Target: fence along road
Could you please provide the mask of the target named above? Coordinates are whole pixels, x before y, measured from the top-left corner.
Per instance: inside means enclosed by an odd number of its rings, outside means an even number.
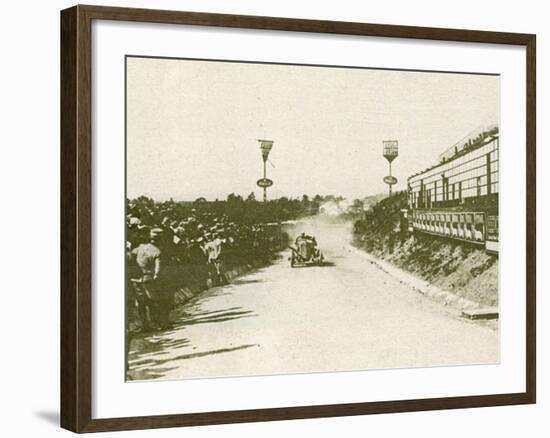
[[[494,325],[464,320],[450,310],[430,301],[396,279],[349,250],[350,226],[313,220],[287,226],[292,237],[304,231],[315,236],[327,259],[332,265],[321,267],[290,268],[286,253],[274,264],[234,280],[230,285],[209,290],[178,310],[174,327],[168,331],[132,340],[129,355],[129,374],[132,379],[173,379],[201,377],[251,375],[325,371],[488,363],[498,362],[498,332]]]

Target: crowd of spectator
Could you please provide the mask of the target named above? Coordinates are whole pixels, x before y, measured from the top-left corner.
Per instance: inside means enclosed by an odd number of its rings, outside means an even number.
[[[249,215],[246,223],[240,223],[230,218],[219,203],[215,207],[205,202],[191,204],[172,202],[158,203],[145,197],[127,201],[126,239],[128,266],[127,272],[129,304],[135,307],[143,329],[162,328],[169,324],[168,314],[173,305],[175,292],[183,288],[198,290],[227,283],[228,279],[226,273],[232,267],[245,265],[267,258],[287,245],[288,237],[277,223],[253,223]]]

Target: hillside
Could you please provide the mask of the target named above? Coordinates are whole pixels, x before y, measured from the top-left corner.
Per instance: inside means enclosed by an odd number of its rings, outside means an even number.
[[[483,248],[463,242],[419,233],[411,234],[401,231],[399,226],[401,209],[406,208],[407,198],[406,192],[400,192],[379,202],[367,211],[364,218],[354,223],[354,245],[377,257],[387,261],[426,280],[444,290],[450,291],[460,296],[487,306],[498,306],[498,257],[487,254]]]

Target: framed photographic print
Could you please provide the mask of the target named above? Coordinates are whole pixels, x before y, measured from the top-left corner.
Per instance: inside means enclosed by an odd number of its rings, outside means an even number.
[[[525,34],[75,5],[61,13],[61,258],[61,426],[76,433],[536,403],[535,337],[535,35]]]

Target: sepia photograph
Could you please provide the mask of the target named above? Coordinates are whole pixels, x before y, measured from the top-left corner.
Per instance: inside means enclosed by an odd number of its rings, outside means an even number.
[[[481,72],[447,72],[201,59],[125,56],[126,142],[126,328],[125,376],[127,381],[166,380],[428,367],[499,364],[499,169],[500,75]]]

